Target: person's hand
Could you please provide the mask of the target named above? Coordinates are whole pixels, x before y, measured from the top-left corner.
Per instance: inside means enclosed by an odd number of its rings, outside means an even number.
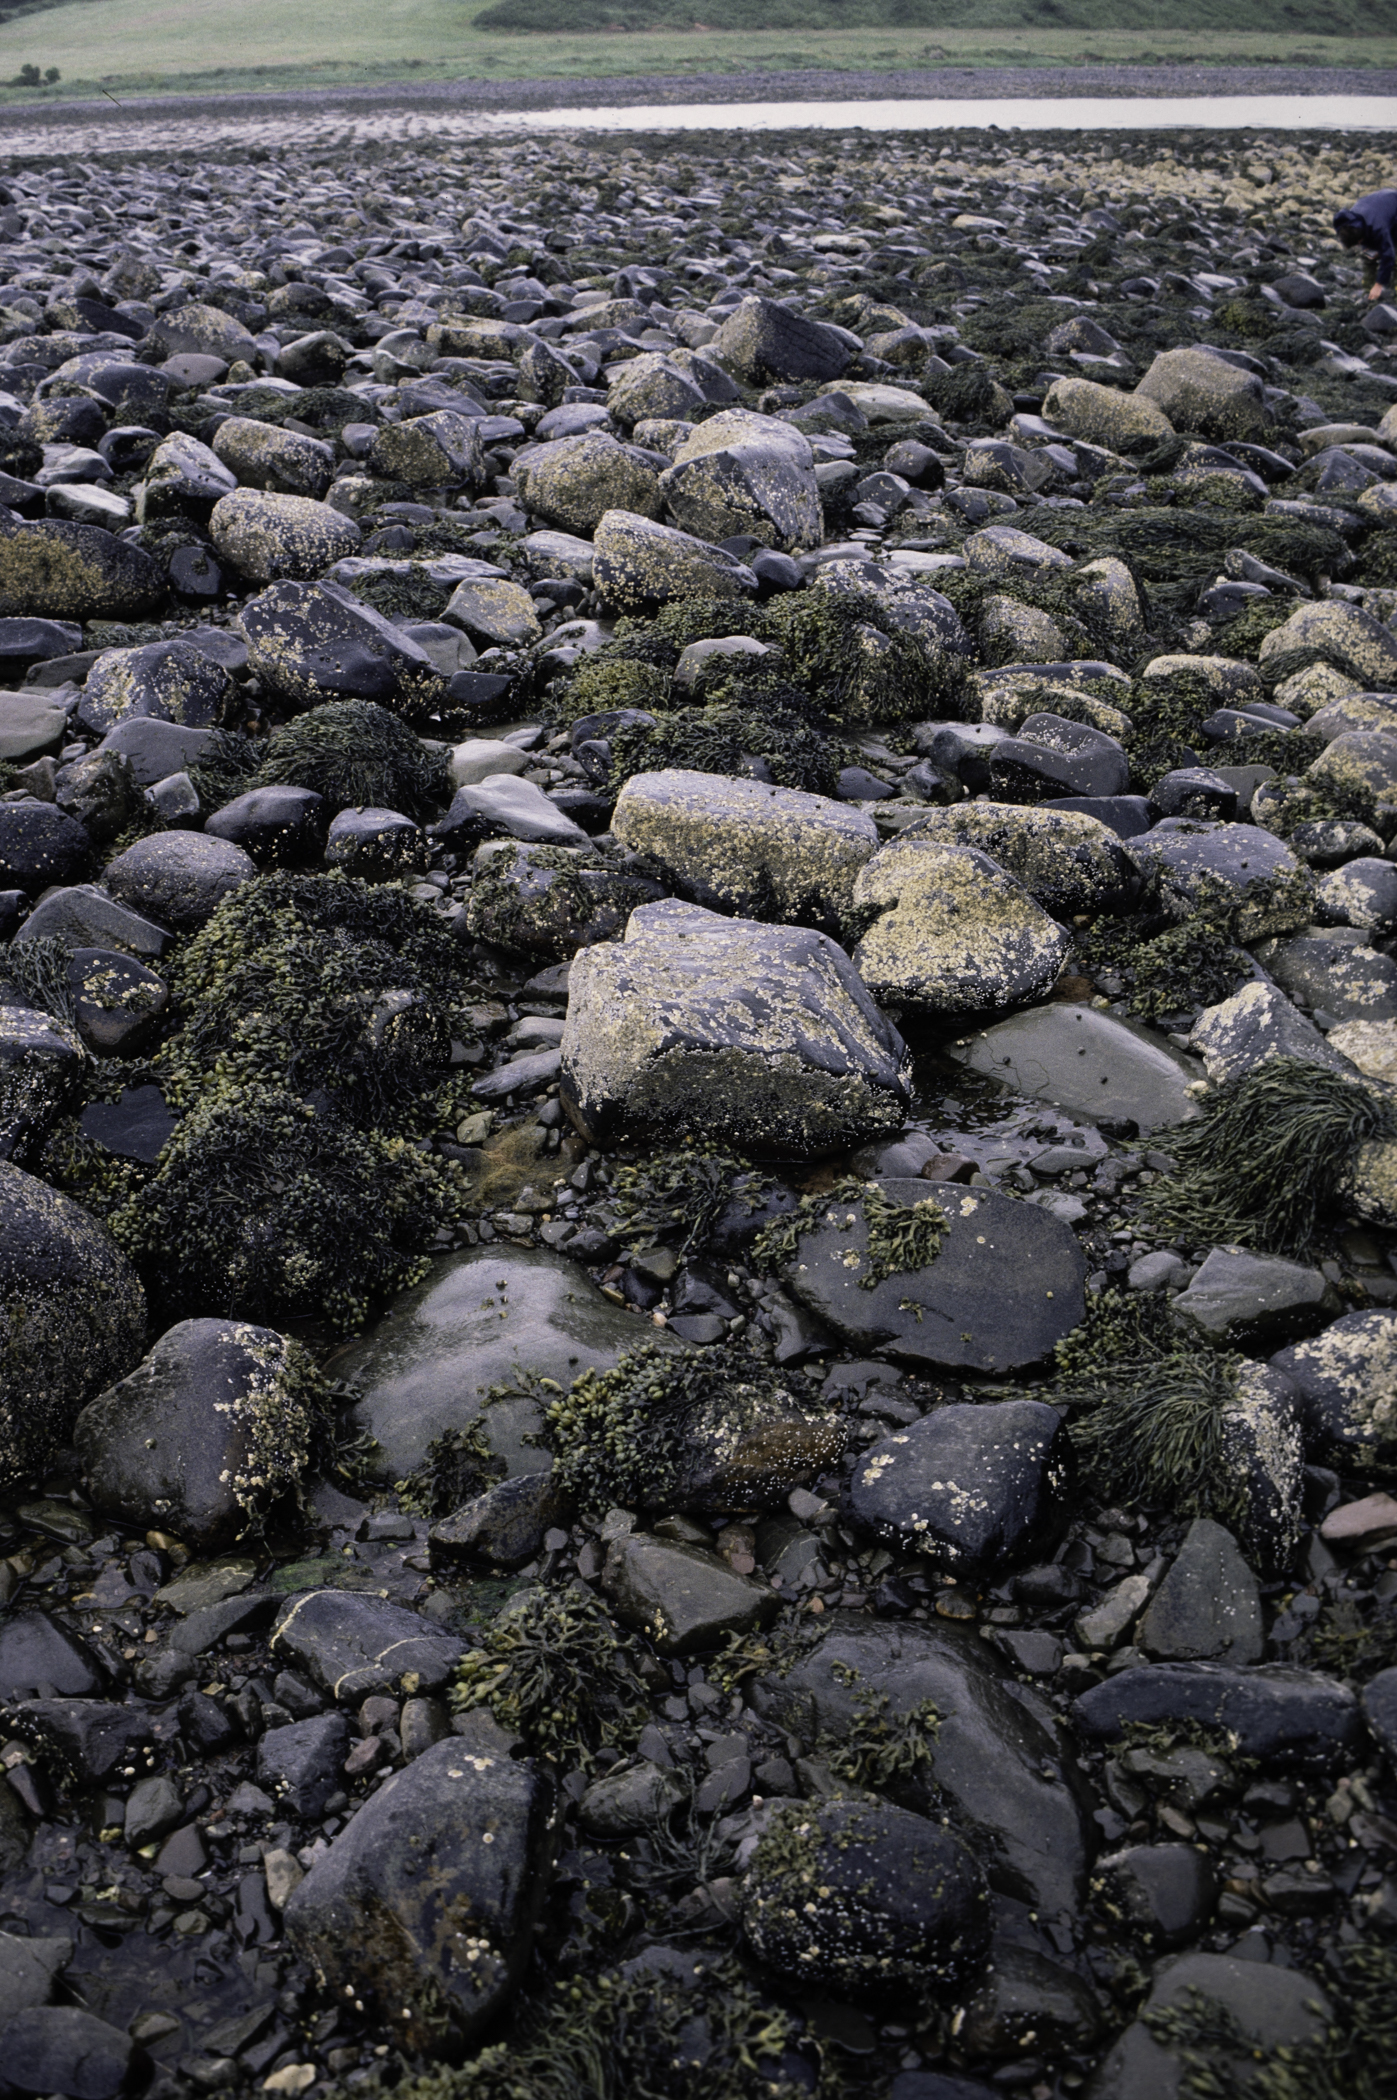
[[[1388,288],[1380,284],[1374,284],[1367,295],[1370,302],[1376,301],[1388,296]]]

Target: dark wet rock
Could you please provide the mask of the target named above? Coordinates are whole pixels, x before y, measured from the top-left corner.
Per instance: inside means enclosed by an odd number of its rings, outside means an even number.
[[[962,2048],[975,2057],[1012,2058],[1033,2051],[1085,2050],[1097,2039],[1102,2023],[1102,2006],[1091,1988],[1075,1971],[1012,1939],[997,1937],[992,1946],[990,1966],[980,1989],[968,2003],[958,2037]]]
[[[357,807],[340,811],[330,822],[324,852],[326,864],[364,881],[386,881],[424,872],[428,863],[427,840],[414,819],[388,809]]]
[[[1342,1457],[1347,1464],[1387,1463],[1397,1442],[1397,1313],[1381,1309],[1349,1313],[1327,1325],[1321,1333],[1279,1351],[1270,1362],[1294,1387],[1307,1450],[1317,1458]]]
[[[604,866],[589,866],[576,855],[535,843],[492,843],[487,859],[479,856],[465,920],[471,935],[519,950],[564,959],[578,949],[620,934],[632,910],[664,896],[661,886],[645,877]]]
[[[1030,1706],[1019,1699],[1006,1666],[978,1635],[947,1625],[898,1625],[842,1613],[813,1648],[786,1671],[756,1678],[748,1698],[757,1713],[811,1743],[823,1732],[846,1739],[870,1701],[891,1719],[911,1715],[929,1701],[940,1721],[927,1737],[928,1759],[924,1772],[909,1779],[897,1797],[925,1813],[940,1794],[983,1864],[991,1886],[1051,1915],[1072,1911],[1081,1896],[1090,1854],[1088,1798],[1072,1757]]]
[[[1104,1890],[1107,1902],[1148,1944],[1168,1949],[1182,1947],[1198,1937],[1211,1916],[1217,1893],[1217,1881],[1208,1854],[1189,1844],[1136,1845],[1098,1861],[1094,1879]]]
[[[210,754],[213,733],[147,716],[133,716],[117,724],[106,734],[94,757],[108,761],[124,760],[139,787],[148,788],[201,761]]]
[[[981,1868],[970,1850],[946,1829],[908,1811],[880,1803],[837,1801],[782,1808],[756,1848],[743,1888],[742,1923],[757,1958],[774,1970],[861,2001],[879,2002],[934,1983],[962,1988],[980,1971],[990,1941],[990,1904]]]
[[[140,2090],[150,2076],[150,2063],[144,2052],[126,2033],[77,2006],[36,2006],[15,2014],[0,2033],[0,2046],[4,2051],[7,2082],[21,2093],[65,2095],[67,2100],[117,2100],[120,2095]]]
[[[1380,1672],[1370,1680],[1363,1693],[1364,1714],[1369,1727],[1391,1765],[1397,1769],[1397,1669],[1388,1669]]]
[[[27,1006],[0,1003],[0,1158],[32,1165],[48,1133],[80,1084],[87,1061],[83,1044],[73,1028]]]
[[[1332,2014],[1331,2002],[1311,1977],[1303,1972],[1221,1954],[1184,1954],[1158,1968],[1141,2012],[1147,2014],[1196,2003],[1198,1995],[1223,2007],[1240,2028],[1242,2043],[1237,2052],[1238,2068],[1246,2069],[1249,2055],[1320,2039]],[[1091,2100],[1177,2100],[1186,2087],[1179,2053],[1155,2041],[1143,2016],[1128,2026],[1096,2070],[1088,2089]]]
[[[1185,1291],[1174,1299],[1175,1315],[1191,1320],[1211,1336],[1245,1349],[1273,1347],[1324,1327],[1339,1309],[1337,1294],[1320,1271],[1298,1263],[1237,1248],[1212,1248]]]
[[[700,424],[675,452],[674,464],[661,475],[658,485],[670,517],[684,530],[715,541],[742,534],[778,552],[797,552],[818,544],[822,533],[821,503],[809,441],[787,424],[737,408],[726,410]]]
[[[534,843],[581,847],[586,844],[586,833],[534,783],[504,772],[488,776],[481,784],[459,786],[443,819],[431,828],[431,837],[457,853],[467,852],[483,839],[510,836]]]
[[[1221,903],[1237,909],[1236,936],[1245,941],[1288,932],[1305,924],[1312,912],[1313,879],[1281,841],[1252,825],[1202,823],[1170,817],[1130,844],[1130,853],[1140,869],[1150,899],[1173,918],[1182,918],[1198,907]]]
[[[1136,1635],[1146,1653],[1160,1659],[1205,1659],[1239,1666],[1259,1662],[1264,1649],[1264,1625],[1259,1586],[1230,1532],[1211,1518],[1195,1518],[1174,1561],[1154,1593]]]
[[[153,1164],[177,1125],[158,1086],[152,1085],[125,1089],[115,1102],[89,1102],[79,1119],[81,1133],[117,1157]]]
[[[547,1895],[553,1842],[551,1783],[531,1766],[473,1752],[452,1738],[430,1748],[379,1789],[296,1889],[284,1912],[287,1935],[296,1949],[315,1963],[336,1995],[373,1992],[387,2005],[410,2010],[399,2031],[408,2048],[455,2055],[488,2025],[520,1981],[533,1949],[533,1923]],[[365,1917],[376,1920],[377,1930],[364,1934]]]
[[[1057,1543],[1069,1520],[1075,1467],[1070,1436],[1055,1409],[1028,1398],[989,1405],[947,1406],[870,1446],[854,1465],[847,1502],[853,1518],[887,1543],[915,1551],[957,1575],[976,1576],[1041,1557]]]
[[[906,1098],[901,1038],[874,1005],[846,956],[818,932],[727,920],[693,906],[662,902],[634,912],[623,944],[589,948],[572,963],[568,1017],[563,1042],[563,1096],[577,1128],[594,1137],[619,1128],[675,1136],[702,1130],[708,1142],[806,1153],[825,1150],[898,1127]]]
[[[908,1004],[947,1019],[963,1021],[1040,998],[1054,985],[1071,949],[1070,939],[1016,879],[987,855],[968,845],[944,845],[914,829],[881,848],[860,870],[853,887],[853,913],[866,929],[852,951],[855,965],[877,999]]]
[[[754,295],[743,298],[712,340],[708,349],[748,385],[759,385],[771,380],[837,380],[851,361],[851,348],[833,330],[797,314],[770,299]]]
[[[329,1368],[362,1395],[352,1419],[380,1447],[373,1464],[383,1477],[396,1480],[423,1463],[432,1439],[479,1419],[488,1444],[511,1476],[547,1471],[548,1453],[531,1440],[543,1426],[540,1402],[524,1395],[484,1405],[492,1385],[518,1386],[526,1372],[567,1385],[584,1369],[608,1370],[640,1338],[636,1321],[604,1299],[574,1263],[558,1253],[512,1248],[475,1248],[443,1259],[426,1281],[398,1299],[390,1315],[361,1340],[336,1353]],[[649,1328],[645,1339],[666,1347],[664,1334]]]
[[[74,951],[67,978],[74,1005],[74,1027],[87,1047],[104,1057],[130,1057],[148,1042],[168,1004],[168,991],[162,978],[131,957],[106,948],[83,947]]]
[[[257,873],[253,860],[231,841],[189,833],[164,833],[141,839],[108,864],[102,880],[119,902],[179,932],[190,932],[205,924],[225,897]]]
[[[1151,1726],[1190,1721],[1236,1735],[1241,1754],[1284,1768],[1319,1771],[1328,1769],[1361,1741],[1362,1720],[1355,1694],[1339,1681],[1313,1672],[1272,1664],[1244,1670],[1209,1662],[1160,1662],[1151,1666],[1127,1668],[1073,1700],[1073,1721],[1089,1741],[1118,1742],[1131,1722]]]
[[[205,820],[204,835],[226,840],[242,849],[263,869],[302,864],[318,857],[325,834],[324,798],[311,789],[287,785],[253,789],[229,801]]]
[[[1313,926],[1288,939],[1262,942],[1256,950],[1257,959],[1291,1000],[1322,1011],[1341,1022],[1397,1019],[1397,962],[1373,945],[1369,932],[1345,926]]]
[[[464,1651],[464,1644],[410,1610],[369,1595],[317,1589],[288,1601],[278,1618],[271,1645],[277,1657],[291,1663],[328,1696],[343,1704],[357,1704],[369,1695],[392,1690],[408,1675],[417,1678],[416,1689],[433,1690],[441,1686]]]
[[[54,705],[43,693],[0,693],[0,761],[18,766],[46,755],[56,755],[66,738],[68,717],[65,709]]]
[[[23,1937],[7,1932],[0,1935],[0,2022],[7,2022],[18,2013],[48,2004],[59,1977],[71,1958],[72,1942],[66,1937]]]
[[[30,1700],[15,1708],[12,1718],[22,1739],[36,1748],[46,1762],[68,1780],[80,1786],[94,1786],[112,1777],[122,1765],[136,1765],[140,1748],[150,1740],[150,1716],[139,1709],[82,1696]]]
[[[1188,1090],[1198,1071],[1156,1036],[1127,1021],[1077,1005],[1055,1004],[1002,1021],[952,1046],[952,1054],[976,1071],[1032,1098],[1048,1101],[1071,1113],[1122,1124],[1133,1123],[1144,1133],[1193,1119],[1199,1111]]]
[[[506,1568],[519,1567],[539,1555],[547,1530],[566,1524],[570,1515],[569,1499],[550,1473],[530,1473],[498,1482],[433,1527],[428,1539],[434,1567],[478,1560]]]
[[[35,900],[51,886],[73,884],[86,872],[92,856],[92,842],[84,826],[52,803],[36,802],[0,804],[0,887],[20,890]]]
[[[243,607],[242,620],[251,671],[293,707],[315,707],[327,700],[368,699],[410,716],[443,700],[445,683],[431,658],[399,629],[336,582],[289,582],[275,583]]]
[[[181,1321],[165,1333],[139,1367],[84,1408],[73,1431],[96,1506],[136,1525],[168,1529],[200,1551],[226,1544],[302,1476],[317,1426],[313,1396],[294,1344],[272,1329],[223,1319]]]
[[[685,1784],[677,1772],[643,1759],[594,1780],[580,1801],[579,1814],[584,1827],[594,1836],[613,1838],[637,1834],[664,1823],[685,1797]]]
[[[97,1222],[76,1203],[13,1165],[0,1164],[0,1299],[6,1343],[0,1380],[0,1477],[11,1481],[46,1465],[55,1446],[66,1440],[79,1409],[94,1391],[129,1370],[139,1356],[146,1315],[144,1295],[130,1264]]]
[[[44,1610],[19,1611],[0,1624],[0,1696],[7,1700],[41,1697],[87,1698],[105,1690],[106,1679],[97,1656],[82,1637],[68,1630]]]
[[[720,1647],[727,1638],[769,1624],[777,1615],[781,1599],[767,1585],[735,1572],[722,1557],[696,1546],[674,1544],[636,1533],[612,1541],[601,1577],[604,1591],[621,1623],[641,1629],[662,1654],[680,1656]]]
[[[1000,800],[1033,804],[1064,796],[1111,797],[1125,793],[1129,783],[1129,758],[1117,739],[1085,723],[1070,721],[1047,712],[1028,716],[1016,736],[1007,737],[993,746],[989,761],[991,790]]]
[[[891,1274],[867,1290],[859,1276],[870,1259],[868,1227],[861,1201],[833,1201],[815,1228],[803,1234],[783,1277],[795,1297],[845,1338],[863,1348],[882,1348],[898,1362],[1000,1372],[1040,1362],[1083,1318],[1085,1261],[1072,1229],[1046,1212],[991,1191],[931,1186],[915,1200],[936,1203],[949,1226],[937,1256],[924,1268]],[[903,1202],[918,1185],[901,1183],[897,1195]]]
[[[268,1730],[258,1742],[257,1781],[273,1798],[299,1816],[312,1820],[320,1818],[331,1795],[341,1789],[341,1772],[351,1741],[349,1725],[343,1715],[333,1712]]]

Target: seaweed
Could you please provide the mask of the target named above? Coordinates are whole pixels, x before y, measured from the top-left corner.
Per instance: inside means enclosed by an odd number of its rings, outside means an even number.
[[[75,1004],[69,978],[72,953],[64,938],[45,936],[7,946],[0,958],[0,996],[7,998],[17,995],[20,1003],[69,1024],[74,1020]]]
[[[466,1654],[457,1667],[449,1699],[455,1713],[485,1706],[508,1733],[523,1736],[532,1753],[559,1765],[588,1764],[603,1741],[616,1748],[646,1725],[649,1711],[634,1644],[618,1636],[603,1604],[579,1584],[558,1591],[537,1587],[520,1592],[497,1617],[477,1647]]]
[[[396,2100],[809,2100],[811,2064],[787,2054],[798,2031],[794,2017],[763,2000],[735,1959],[708,1955],[686,1976],[659,1962],[556,1982],[541,1996],[523,1999],[514,2009],[507,2036],[458,2068],[440,2066],[400,2081],[391,2088]]]
[[[1336,2014],[1314,2038],[1288,2045],[1260,2046],[1225,2007],[1192,1990],[1179,2004],[1144,2014],[1153,2040],[1181,2057],[1181,2092],[1190,2100],[1397,2100],[1397,1946],[1360,1941],[1334,1947],[1330,1954]]]
[[[1295,1058],[1276,1058],[1203,1097],[1201,1117],[1172,1134],[1175,1171],[1148,1191],[1144,1207],[1158,1229],[1208,1244],[1239,1242],[1284,1255],[1298,1255],[1308,1247],[1321,1221],[1332,1212],[1356,1150],[1367,1141],[1397,1137],[1397,1107],[1359,1079]]]
[[[831,1225],[850,1231],[858,1224],[857,1212],[844,1207],[861,1204],[867,1232],[867,1259],[858,1280],[862,1289],[871,1290],[890,1276],[913,1272],[929,1265],[939,1253],[950,1230],[945,1211],[933,1196],[909,1206],[892,1200],[877,1184],[846,1177],[827,1193],[806,1196],[793,1211],[782,1216],[764,1229],[753,1244],[751,1259],[756,1269],[780,1269],[794,1260],[801,1237]]]
[[[240,733],[215,729],[201,756],[186,769],[202,809],[215,810],[255,786],[265,747],[253,739]]]
[[[441,1519],[475,1498],[506,1474],[506,1463],[489,1446],[482,1418],[477,1415],[460,1428],[451,1429],[430,1440],[424,1461],[395,1486],[401,1508],[426,1517]]]
[[[295,1315],[321,1317],[344,1333],[362,1329],[373,1301],[420,1281],[429,1266],[420,1248],[465,1208],[465,1186],[454,1163],[431,1159],[408,1140],[356,1128],[328,1109],[318,1110],[283,1087],[249,1084],[221,1086],[192,1108],[166,1143],[155,1171],[109,1216],[110,1234],[144,1273],[149,1291],[179,1316],[200,1313],[266,1320]]]
[[[838,746],[812,728],[802,715],[776,706],[756,708],[717,703],[661,717],[654,727],[639,722],[623,726],[611,737],[612,763],[606,792],[614,797],[634,774],[673,767],[732,777],[750,773],[753,758],[762,761],[769,776],[783,786],[829,795],[835,792],[843,756]]]
[[[1119,976],[1124,984],[1128,1011],[1150,1021],[1171,1013],[1190,1012],[1226,999],[1253,967],[1237,939],[1236,923],[1243,905],[1217,900],[1163,930],[1145,934],[1136,921],[1103,918],[1079,938],[1078,953],[1087,973],[1096,978]]]
[[[621,1166],[613,1177],[609,1203],[611,1232],[634,1252],[660,1238],[676,1245],[681,1256],[706,1238],[719,1214],[735,1200],[751,1211],[759,1207],[766,1192],[777,1185],[757,1167],[737,1154],[701,1149],[691,1143],[677,1149],[653,1153],[642,1161]]]
[[[917,1783],[924,1804],[928,1784],[932,1784],[933,1749],[941,1719],[933,1702],[926,1699],[897,1714],[889,1716],[890,1695],[866,1688],[854,1695],[855,1712],[846,1733],[838,1737],[822,1734],[812,1748],[811,1757],[827,1766],[835,1777],[858,1787],[882,1793]]]
[[[330,816],[348,807],[382,807],[422,819],[450,797],[446,752],[430,750],[399,717],[371,700],[328,702],[296,717],[271,733],[258,774],[243,785],[299,785],[323,795]]]

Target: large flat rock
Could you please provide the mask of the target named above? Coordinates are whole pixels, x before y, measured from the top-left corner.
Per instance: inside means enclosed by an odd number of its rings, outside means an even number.
[[[1089,1007],[1059,1003],[1012,1017],[953,1045],[950,1054],[983,1076],[993,1078],[1016,1092],[1098,1120],[1132,1122],[1142,1134],[1193,1119],[1200,1113],[1187,1088],[1203,1075],[1190,1062],[1141,1028]]]

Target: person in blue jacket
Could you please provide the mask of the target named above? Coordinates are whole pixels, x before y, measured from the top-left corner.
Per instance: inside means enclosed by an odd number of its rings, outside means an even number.
[[[1397,247],[1394,243],[1394,232],[1397,228],[1397,190],[1387,189],[1372,193],[1335,213],[1333,222],[1336,235],[1346,249],[1359,248],[1363,251],[1365,281],[1370,301],[1390,296],[1397,273]]]

